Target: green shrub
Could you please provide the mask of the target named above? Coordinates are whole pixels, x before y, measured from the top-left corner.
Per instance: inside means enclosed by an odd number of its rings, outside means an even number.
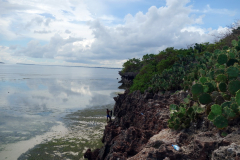
[[[186,75],[191,72],[192,68],[194,68],[195,64],[191,63],[194,59],[194,55],[188,55],[186,56],[178,55],[179,60],[173,64],[171,68],[167,69],[163,69],[165,70],[160,74],[155,74],[150,82],[150,86],[152,87],[153,91],[164,90],[179,90],[179,89],[187,87],[187,85],[191,85],[189,84],[181,85],[185,76]]]
[[[132,58],[134,59],[130,59],[123,64],[123,68],[122,72],[137,72],[141,69],[142,65],[142,64],[140,59]]]
[[[199,115],[205,111],[200,107],[198,105],[194,105],[194,106],[188,108],[180,107],[174,104],[175,105],[170,105],[170,110],[171,114],[170,115],[170,119],[168,121],[168,126],[173,129],[178,130],[189,127],[191,122],[195,120],[198,113]]]
[[[160,75],[164,70],[165,69],[171,68],[174,63],[175,63],[176,59],[177,58],[171,57],[173,58],[164,59],[157,64],[157,70]]]
[[[149,64],[145,66],[140,70],[140,71],[138,75],[134,78],[133,83],[134,84],[130,87],[130,91],[132,92],[136,90],[140,90],[142,94],[147,88],[148,90],[150,80],[151,80],[153,76],[156,72],[154,71],[156,71],[156,67],[154,65],[150,64]]]

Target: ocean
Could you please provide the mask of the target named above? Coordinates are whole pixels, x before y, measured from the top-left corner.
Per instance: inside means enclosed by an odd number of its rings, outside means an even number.
[[[60,137],[70,130],[66,120],[69,115],[88,117],[83,114],[89,114],[89,111],[76,114],[82,110],[86,110],[90,109],[92,114],[98,107],[105,106],[101,108],[113,107],[114,103],[113,97],[115,97],[117,92],[122,92],[123,90],[117,88],[121,85],[118,82],[120,78],[117,72],[122,69],[102,68],[76,67],[56,66],[30,65],[16,64],[14,65],[4,64],[0,64],[0,159],[14,160],[20,158],[18,157],[35,146],[49,140],[57,135]],[[104,112],[97,115],[105,121]],[[86,122],[93,123],[89,121],[84,121]]]

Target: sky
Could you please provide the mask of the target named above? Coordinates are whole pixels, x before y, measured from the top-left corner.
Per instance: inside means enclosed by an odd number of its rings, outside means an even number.
[[[240,23],[240,0],[133,0],[0,0],[0,61],[9,64],[23,63],[30,64],[55,65],[82,66],[115,67],[122,67],[122,64],[131,58],[142,58],[143,55],[152,53],[156,54],[168,47],[173,47],[177,49],[184,48],[194,43],[215,42],[220,35],[227,31],[227,27],[235,23]]]

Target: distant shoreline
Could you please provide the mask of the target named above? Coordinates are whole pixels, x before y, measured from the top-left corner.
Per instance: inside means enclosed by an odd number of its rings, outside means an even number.
[[[31,64],[19,63],[15,63],[18,65],[31,65],[44,66],[54,66],[67,67],[78,67],[91,68],[97,68],[110,69],[123,69],[121,68],[107,67],[98,67],[84,66],[71,66],[57,65],[47,65],[35,64]]]

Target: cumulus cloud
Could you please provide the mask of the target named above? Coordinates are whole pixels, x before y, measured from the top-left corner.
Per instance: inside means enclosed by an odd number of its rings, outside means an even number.
[[[69,48],[69,44],[71,46],[73,46],[73,42],[76,42],[84,40],[81,38],[77,38],[71,37],[71,36],[65,39],[60,36],[61,35],[55,34],[51,39],[49,43],[45,45],[41,45],[39,41],[35,40],[30,41],[27,46],[27,47],[19,49],[16,53],[16,55],[23,55],[35,58],[53,58],[59,54],[60,56],[66,46],[67,47]],[[68,50],[68,54],[71,54],[72,52],[72,48],[70,47],[70,50]]]
[[[106,66],[118,65],[119,68],[125,59],[136,57],[139,58],[148,53],[157,53],[167,47],[184,48],[188,45],[194,43],[213,42],[215,38],[211,35],[223,32],[227,29],[220,26],[218,29],[204,28],[200,25],[204,23],[204,18],[208,12],[219,13],[226,10],[219,10],[213,9],[209,6],[201,12],[193,9],[193,6],[189,5],[190,0],[166,0],[166,4],[161,7],[152,6],[145,12],[139,12],[135,14],[128,14],[122,19],[118,18],[113,15],[103,14],[98,17],[95,16],[93,10],[88,10],[89,6],[98,6],[97,11],[103,2],[115,2],[115,0],[108,0],[101,2],[86,2],[82,0],[76,1],[71,1],[67,0],[61,1],[54,0],[46,2],[38,2],[37,7],[34,0],[20,1],[10,0],[3,4],[11,10],[18,10],[13,14],[5,10],[0,11],[0,15],[4,13],[12,16],[0,18],[0,33],[11,39],[16,39],[22,37],[31,39],[25,47],[9,47],[14,56],[25,56],[35,58],[48,58],[70,62],[101,65]],[[193,15],[198,11],[201,15]],[[18,27],[14,28],[13,24]],[[22,18],[25,16],[29,18]],[[128,3],[126,0],[124,3]]]
[[[113,27],[109,27],[105,26],[97,20],[89,22],[89,24],[93,32],[95,39],[91,47],[91,51],[94,53],[97,53],[97,57],[101,59],[107,58],[112,59],[116,58],[119,59],[124,59],[135,57],[140,57],[144,54],[149,53],[155,53],[167,47],[175,46],[173,47],[178,48],[185,48],[187,44],[191,44],[193,42],[200,43],[202,42],[213,41],[214,37],[211,36],[207,30],[196,26],[198,24],[202,22],[203,15],[195,18],[189,15],[192,11],[191,6],[187,6],[188,0],[184,0],[180,1],[176,0],[167,0],[166,6],[158,8],[154,6],[150,7],[146,14],[139,12],[134,15],[129,14],[125,16],[125,24]]]
[[[64,36],[66,28],[72,31],[72,35],[83,36],[87,38],[91,37],[91,32],[86,25],[80,25],[72,22],[86,21],[93,20],[91,14],[88,10],[83,0],[76,1],[72,1],[66,0],[60,1],[54,0],[46,2],[47,1],[25,0],[19,1],[11,0],[6,1],[0,1],[0,17],[1,15],[0,24],[0,36],[5,40],[17,40],[21,38],[29,38],[31,39],[48,41],[56,34],[60,34]],[[34,34],[44,30],[44,28],[50,28],[45,30],[51,30],[51,34],[47,36],[39,34]],[[75,9],[73,11],[73,5]],[[41,34],[46,33],[45,31]]]

